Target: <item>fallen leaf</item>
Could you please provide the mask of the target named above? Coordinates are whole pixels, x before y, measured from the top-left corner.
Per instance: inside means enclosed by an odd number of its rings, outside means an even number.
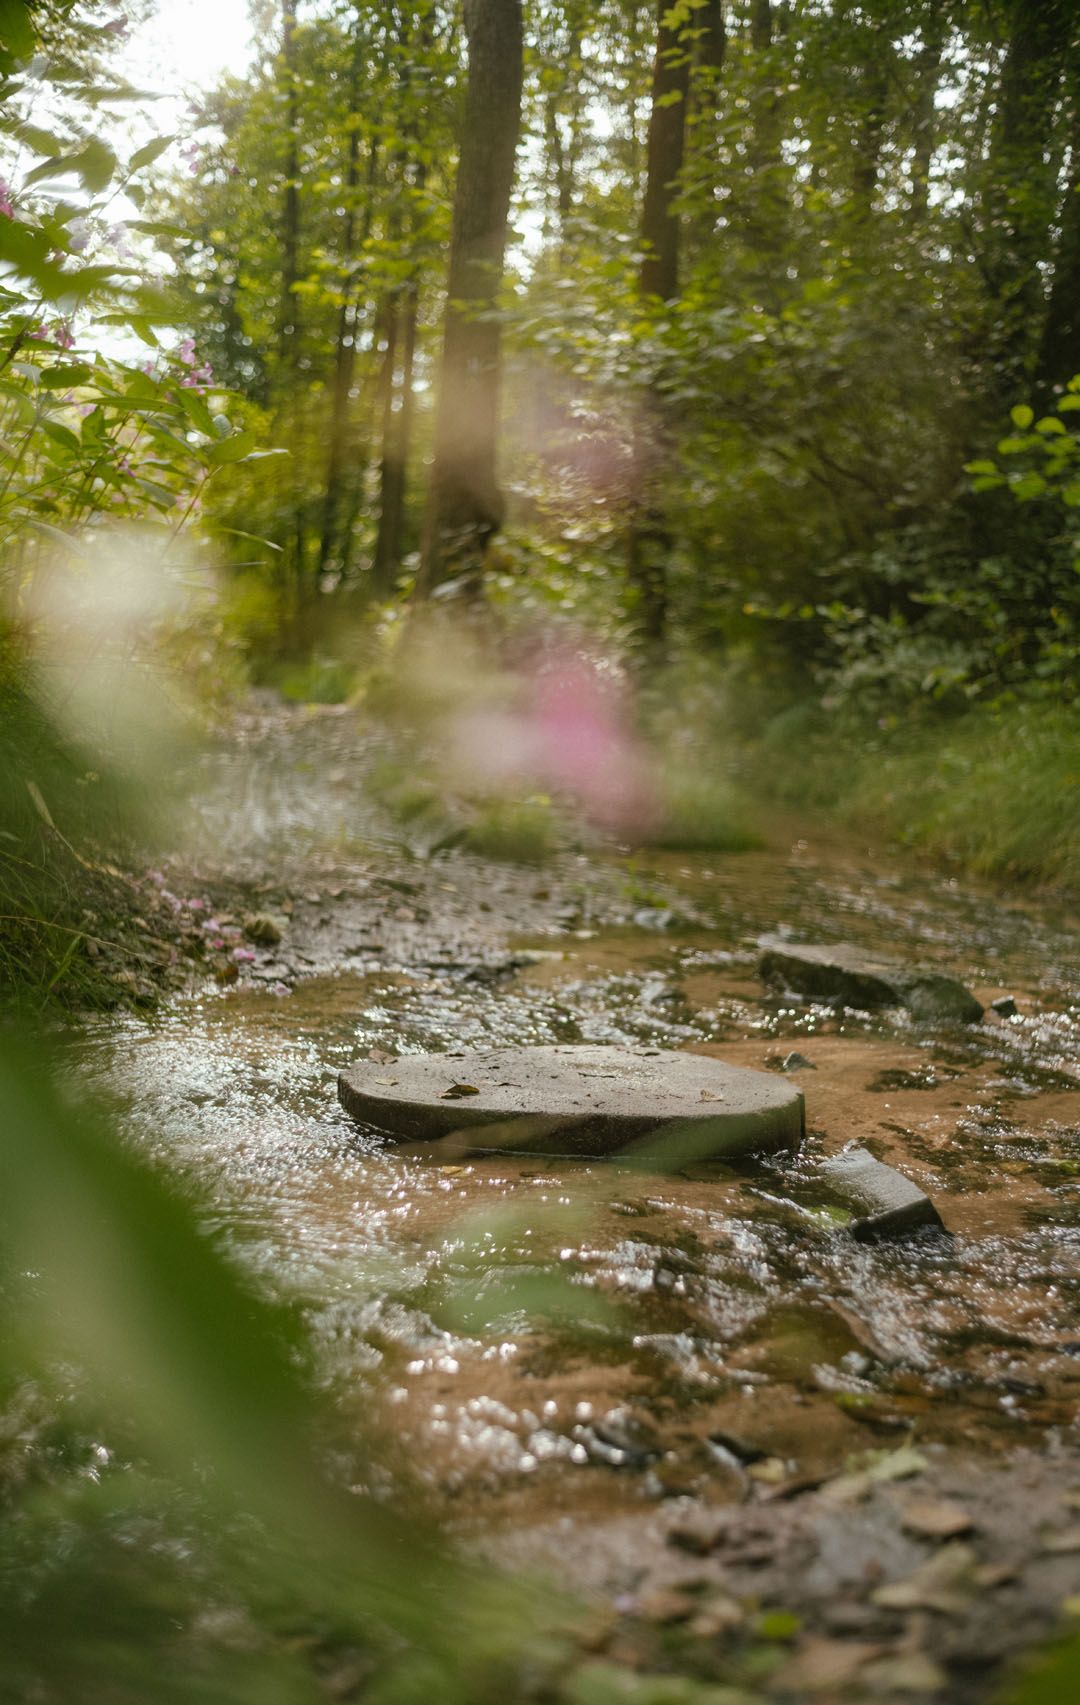
[[[454,1083],[439,1097],[445,1099],[457,1099],[480,1094],[480,1089],[476,1086],[464,1083]]]
[[[975,1525],[969,1512],[959,1505],[944,1499],[918,1499],[906,1505],[902,1514],[902,1526],[905,1531],[922,1538],[938,1540],[955,1539],[971,1533]]]
[[[373,1078],[372,1083],[383,1086],[393,1086],[399,1084],[399,1079],[395,1078]]]

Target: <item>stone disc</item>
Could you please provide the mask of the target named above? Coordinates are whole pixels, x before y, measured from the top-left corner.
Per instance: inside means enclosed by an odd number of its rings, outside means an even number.
[[[785,1079],[684,1052],[617,1046],[549,1045],[401,1057],[388,1063],[360,1062],[339,1077],[339,1098],[347,1113],[400,1141],[422,1141],[456,1135],[462,1149],[584,1154],[612,1153],[660,1131],[655,1158],[729,1157],[794,1147],[805,1129],[802,1094]]]

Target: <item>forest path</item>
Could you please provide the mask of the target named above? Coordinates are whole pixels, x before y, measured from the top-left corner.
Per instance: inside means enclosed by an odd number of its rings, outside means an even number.
[[[754,1687],[790,1697],[854,1688],[858,1698],[949,1688],[949,1700],[990,1698],[1002,1659],[1050,1630],[1061,1601],[1080,1590],[1080,1315],[1080,932],[1054,900],[1000,895],[859,845],[781,833],[767,850],[739,855],[568,853],[543,870],[493,864],[454,851],[426,858],[368,802],[362,786],[379,747],[350,716],[267,713],[233,747],[206,760],[192,810],[205,829],[195,865],[220,915],[202,919],[224,982],[175,1000],[153,1018],[115,1014],[90,1026],[79,1051],[84,1071],[118,1097],[135,1140],[209,1192],[211,1219],[264,1286],[303,1304],[320,1362],[346,1416],[378,1414],[402,1459],[461,1533],[513,1565],[549,1562],[597,1604],[599,1648],[621,1659],[726,1675],[742,1662]],[[395,1147],[350,1123],[335,1101],[336,1072],[354,1059],[465,1046],[570,1041],[685,1047],[770,1071],[798,1050],[809,1125],[803,1154],[734,1170],[715,1161],[666,1177],[595,1163]],[[984,1000],[1013,995],[1018,1013],[948,1030],[782,999],[756,980],[757,936],[778,928],[939,964]],[[813,1159],[854,1139],[911,1175],[936,1201],[951,1235],[856,1245],[814,1177]],[[282,939],[234,950],[247,906],[278,920]],[[192,865],[162,876],[201,913]]]

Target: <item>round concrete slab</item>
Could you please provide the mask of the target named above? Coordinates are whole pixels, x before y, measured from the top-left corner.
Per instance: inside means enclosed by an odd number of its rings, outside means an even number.
[[[608,1154],[662,1131],[653,1159],[728,1157],[794,1147],[802,1137],[804,1124],[802,1094],[786,1079],[687,1053],[617,1046],[550,1045],[403,1057],[388,1063],[360,1062],[339,1077],[339,1098],[349,1114],[402,1141],[423,1141],[455,1134],[466,1149],[585,1154]]]

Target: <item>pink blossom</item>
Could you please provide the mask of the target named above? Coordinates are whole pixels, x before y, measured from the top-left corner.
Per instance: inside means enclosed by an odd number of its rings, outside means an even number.
[[[478,781],[514,792],[532,783],[572,797],[593,820],[608,828],[638,827],[652,819],[656,808],[644,754],[631,731],[624,696],[615,677],[582,652],[566,646],[526,672],[524,702],[517,710],[470,712],[460,719],[454,734],[459,757]]]
[[[238,963],[254,963],[256,955],[251,949],[237,946],[233,949],[232,956],[234,961]]]
[[[0,216],[14,219],[14,209],[10,187],[6,180],[0,178]]]

